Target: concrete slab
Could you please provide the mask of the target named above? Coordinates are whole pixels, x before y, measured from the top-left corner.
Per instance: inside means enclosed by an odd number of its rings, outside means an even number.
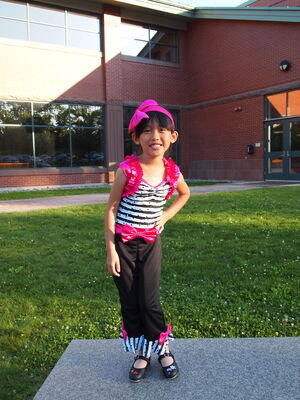
[[[139,383],[132,383],[128,381],[128,372],[133,359],[132,354],[124,353],[121,349],[119,340],[76,340],[72,341],[34,398],[34,400],[86,400],[147,399],[156,400],[181,399],[188,400],[192,399],[215,400],[300,400],[300,394],[300,338],[244,338],[240,339],[177,339],[172,344],[172,350],[176,356],[180,369],[180,376],[172,381],[168,381],[162,376],[160,367],[154,355],[145,380]]]

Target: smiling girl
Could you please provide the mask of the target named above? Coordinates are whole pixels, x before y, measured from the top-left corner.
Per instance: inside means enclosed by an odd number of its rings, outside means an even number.
[[[151,353],[157,353],[164,376],[169,379],[175,378],[179,372],[178,366],[169,348],[169,340],[172,340],[172,328],[170,323],[166,325],[159,298],[159,288],[161,265],[161,241],[160,236],[165,224],[185,205],[191,193],[178,167],[172,160],[163,158],[171,144],[176,142],[178,135],[171,114],[154,100],[146,100],[136,110],[129,124],[129,132],[132,136],[132,140],[141,147],[141,154],[128,156],[119,166],[112,188],[106,212],[105,227],[108,271],[113,277],[119,292],[123,322],[120,338],[124,341],[124,350],[136,354],[128,378],[135,383],[142,380],[149,365]],[[163,211],[163,207],[176,189],[177,197],[170,207]]]

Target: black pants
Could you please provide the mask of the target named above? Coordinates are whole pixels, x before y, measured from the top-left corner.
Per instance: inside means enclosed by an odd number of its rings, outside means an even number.
[[[113,277],[119,292],[121,307],[121,312],[125,329],[129,338],[138,338],[142,336],[148,341],[156,341],[162,332],[166,331],[166,326],[163,312],[160,305],[159,294],[159,287],[161,267],[161,239],[158,235],[153,243],[149,243],[141,238],[136,238],[123,244],[120,234],[115,234],[115,241],[116,250],[119,256],[121,269],[120,277]]]

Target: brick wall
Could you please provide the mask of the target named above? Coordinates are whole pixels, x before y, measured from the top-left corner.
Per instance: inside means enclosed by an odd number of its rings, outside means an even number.
[[[257,97],[240,101],[227,103],[193,110],[187,112],[187,120],[191,122],[189,132],[189,158],[188,173],[189,177],[201,179],[259,180],[263,179],[263,164],[262,166],[263,154],[264,133],[263,126],[263,97]],[[255,145],[256,143],[260,143],[260,147],[255,147],[255,154],[248,155],[246,149],[249,144]]]
[[[263,119],[264,115],[263,96],[258,93],[263,90],[272,91],[277,85],[291,83],[299,82],[300,64],[300,44],[298,40],[299,30],[298,24],[270,22],[224,21],[198,21],[191,23],[188,33],[189,37],[189,85],[190,89],[189,100],[190,106],[182,119],[188,136],[188,142],[184,147],[184,167],[190,178],[206,179],[259,180],[263,179],[264,139]],[[280,71],[279,64],[282,59],[288,59],[292,65],[291,69],[287,72]],[[260,143],[260,147],[255,147],[255,154],[249,156],[246,152],[246,145]],[[193,40],[196,36],[199,40]]]
[[[66,185],[70,185],[100,183],[104,183],[108,181],[107,172],[89,173],[84,173],[80,172],[76,173],[72,173],[72,171],[67,171],[61,170],[56,172],[52,170],[45,170],[41,171],[37,170],[33,171],[30,173],[26,171],[22,170],[14,171],[16,172],[10,171],[9,174],[1,171],[0,180],[0,187],[4,188],[9,187],[26,187],[37,186]]]
[[[195,103],[264,88],[289,82],[299,79],[300,69],[300,55],[299,24],[295,23],[212,20],[199,20],[189,25],[189,86],[193,88],[190,93],[190,102]],[[279,70],[279,63],[286,58],[292,63],[292,68],[286,73]]]

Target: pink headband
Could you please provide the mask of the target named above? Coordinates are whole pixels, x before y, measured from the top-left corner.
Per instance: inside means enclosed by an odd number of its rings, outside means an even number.
[[[136,109],[136,110],[133,116],[130,121],[128,131],[130,133],[132,133],[136,127],[142,120],[143,119],[149,119],[149,117],[146,113],[146,112],[153,111],[157,111],[162,113],[168,116],[172,122],[172,128],[175,129],[175,125],[174,122],[172,115],[164,108],[158,105],[158,104],[155,100],[149,99],[145,101]]]

